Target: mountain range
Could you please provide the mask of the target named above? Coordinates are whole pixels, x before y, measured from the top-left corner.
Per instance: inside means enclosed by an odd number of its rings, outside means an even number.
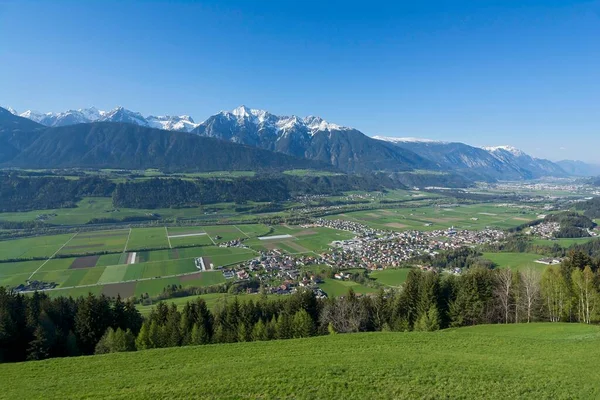
[[[189,132],[198,126],[191,117],[187,115],[175,116],[151,116],[144,117],[142,114],[128,110],[122,107],[117,107],[109,111],[101,111],[94,107],[67,111],[58,113],[41,113],[30,110],[20,113],[9,107],[6,109],[13,114],[26,118],[46,126],[53,127],[67,126],[81,123],[104,122],[117,122],[130,123],[146,127],[174,131]]]
[[[457,173],[474,180],[509,180],[532,179],[548,176],[561,177],[580,174],[584,167],[578,163],[578,173],[574,173],[575,167],[566,162],[558,163],[532,157],[522,151],[510,146],[503,146],[479,148],[462,143],[444,142],[411,138],[370,137],[355,129],[327,122],[319,117],[278,116],[265,111],[241,106],[231,111],[222,111],[197,124],[190,116],[147,116],[119,107],[107,112],[91,108],[44,114],[28,111],[19,114],[10,108],[9,112],[48,127],[56,128],[82,124],[88,125],[105,124],[102,133],[113,123],[185,133],[265,150],[269,153],[282,153],[296,160],[309,160],[321,165],[329,165],[341,171],[352,173],[383,171],[395,172],[417,170],[431,170]],[[120,127],[119,132],[130,130],[140,133],[139,129]]]
[[[271,170],[296,169],[332,169],[329,165],[310,160],[290,156],[265,150],[183,132],[173,132],[120,122],[97,122],[56,127],[47,127],[25,118],[15,115],[0,107],[0,167],[43,168],[69,168],[73,167],[138,169],[157,168],[167,171]]]
[[[461,143],[426,140],[411,138],[401,138],[377,137],[377,139],[390,142],[397,146],[414,152],[425,158],[437,161],[442,168],[455,171],[466,175],[475,180],[485,180],[489,179],[508,180],[533,179],[547,176],[564,177],[569,175],[560,166],[547,160],[532,157],[522,151],[511,146],[501,146],[480,148]]]

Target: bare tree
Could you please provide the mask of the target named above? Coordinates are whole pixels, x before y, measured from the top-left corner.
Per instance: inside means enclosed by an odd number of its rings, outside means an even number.
[[[347,296],[329,301],[325,306],[321,315],[321,322],[322,326],[326,326],[331,322],[336,332],[343,333],[354,332],[358,332],[365,329],[369,318],[368,311],[364,303],[353,294]]]
[[[586,266],[583,271],[577,268],[572,272],[572,281],[578,305],[578,313],[579,321],[589,324],[591,323],[591,318],[595,310],[598,299],[598,293],[594,285],[594,275],[589,266]]]
[[[548,266],[543,273],[541,279],[541,294],[543,301],[548,313],[549,320],[552,322],[558,322],[565,315],[566,305],[568,304],[569,294],[568,287],[565,279],[558,266]]]
[[[522,285],[522,300],[526,313],[526,318],[528,323],[531,322],[533,315],[533,311],[539,299],[540,289],[540,273],[531,267],[524,270],[524,272],[520,273]]]
[[[509,268],[505,268],[496,270],[495,277],[496,283],[494,291],[495,296],[498,300],[502,309],[504,316],[504,322],[509,324],[509,316],[512,305],[512,297],[513,275],[513,271]]]

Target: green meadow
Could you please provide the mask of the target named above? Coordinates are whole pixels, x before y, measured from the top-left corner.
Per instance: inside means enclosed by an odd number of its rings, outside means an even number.
[[[523,253],[510,253],[484,253],[483,257],[493,262],[498,266],[502,268],[510,268],[514,270],[522,270],[528,268],[536,269],[541,271],[547,268],[545,264],[536,263],[535,261],[544,257],[537,254]]]
[[[400,231],[407,230],[417,230],[426,231],[447,229],[453,226],[458,229],[478,230],[490,227],[501,229],[506,229],[515,227],[531,221],[535,220],[538,214],[537,210],[528,210],[490,204],[462,205],[449,204],[443,205],[389,209],[381,209],[351,212],[331,216],[327,219],[342,219],[362,223],[377,229],[394,230]]]
[[[406,281],[410,268],[405,268],[395,269],[389,268],[391,269],[387,269],[379,271],[374,271],[370,273],[370,277],[380,283],[387,286],[394,287],[399,287]]]
[[[600,366],[597,350],[600,345],[600,327],[587,325],[542,323],[536,324],[488,325],[432,332],[343,334],[302,339],[171,348],[74,358],[52,359],[43,361],[0,365],[0,379],[3,383],[1,397],[58,399],[73,398],[121,398],[125,399],[170,398],[203,399],[207,398],[356,399],[389,399],[393,398],[424,399],[454,398],[519,399],[592,399],[600,397],[600,386],[597,381],[597,372]]]

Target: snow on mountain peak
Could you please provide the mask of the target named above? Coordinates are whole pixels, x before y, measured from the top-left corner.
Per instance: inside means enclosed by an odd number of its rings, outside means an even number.
[[[515,156],[517,157],[526,156],[526,153],[521,150],[509,145],[505,145],[501,146],[491,146],[483,147],[483,149],[487,151],[492,153],[496,153],[500,151],[504,151],[510,153]]]
[[[310,129],[313,134],[319,131],[344,130],[349,130],[350,128],[327,122],[323,118],[315,116],[309,116],[303,119],[303,123]]]
[[[18,112],[16,110],[9,106],[9,107],[6,108],[8,112],[9,110],[9,112],[14,115],[18,115]]]
[[[390,137],[378,136],[374,136],[373,139],[375,139],[392,143],[438,143],[442,144],[447,142],[433,140],[429,139],[412,137]]]

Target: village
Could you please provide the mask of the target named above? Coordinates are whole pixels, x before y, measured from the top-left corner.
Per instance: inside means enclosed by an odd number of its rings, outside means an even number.
[[[435,255],[442,251],[498,242],[505,238],[505,234],[502,230],[486,229],[479,231],[457,230],[452,227],[446,230],[437,230],[425,232],[415,230],[399,232],[376,229],[353,221],[317,219],[314,223],[301,226],[305,228],[316,227],[325,227],[352,232],[356,236],[352,239],[331,242],[331,251],[312,255],[290,255],[278,249],[263,252],[256,258],[237,265],[222,269],[225,279],[249,280],[253,277],[260,282],[260,286],[270,294],[289,294],[295,292],[299,286],[312,289],[317,297],[328,296],[318,285],[322,283],[320,275],[306,267],[315,266],[323,266],[332,278],[342,280],[350,279],[351,275],[343,271],[360,269],[371,271],[403,267],[411,259],[420,255]]]

